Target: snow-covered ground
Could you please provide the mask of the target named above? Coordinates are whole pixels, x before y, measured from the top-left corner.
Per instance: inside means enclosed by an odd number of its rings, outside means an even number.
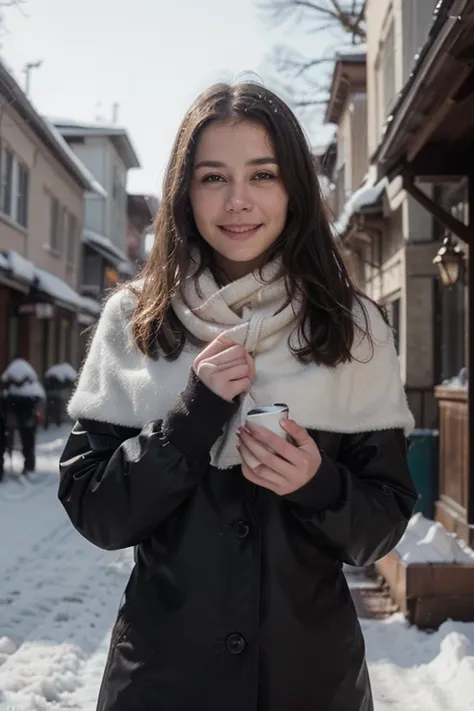
[[[94,711],[111,628],[132,563],[131,551],[103,552],[83,540],[72,528],[57,499],[57,462],[68,431],[64,428],[40,433],[38,451],[38,472],[31,483],[11,476],[0,486],[0,711]],[[474,624],[446,623],[435,634],[426,634],[408,626],[400,614],[385,621],[362,620],[367,647],[367,655],[374,691],[376,711],[467,711],[472,708],[474,693]],[[13,472],[21,471],[20,457],[14,454]]]

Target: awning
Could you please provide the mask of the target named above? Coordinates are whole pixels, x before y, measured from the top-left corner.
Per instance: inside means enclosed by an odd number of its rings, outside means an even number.
[[[83,242],[92,248],[110,264],[120,271],[120,267],[124,264],[130,264],[126,254],[107,237],[86,229],[83,232]]]
[[[400,95],[375,155],[379,177],[386,176],[391,180],[398,176],[402,176],[402,185],[406,192],[429,212],[448,230],[468,244],[474,244],[473,228],[455,217],[437,201],[427,195],[419,186],[425,183],[437,183],[458,182],[464,176],[472,175],[474,170],[474,49],[474,0],[440,0],[426,44],[421,50],[412,74]]]
[[[80,308],[81,302],[81,296],[64,281],[55,275],[42,269],[36,268],[36,279],[35,286],[36,290],[43,293],[65,308],[76,310]]]
[[[417,56],[413,70],[396,103],[394,109],[385,126],[383,138],[373,158],[378,163],[379,177],[387,175],[391,179],[402,173],[409,171],[418,176],[446,175],[465,174],[470,158],[474,125],[474,85],[472,60],[474,49],[474,0],[441,0],[438,4],[426,42]],[[446,154],[450,154],[450,160],[446,162]]]
[[[344,234],[349,226],[352,218],[354,215],[368,212],[381,211],[382,207],[381,199],[386,185],[385,178],[375,183],[375,176],[374,174],[367,176],[366,180],[358,190],[356,190],[346,203],[342,212],[334,226],[335,233],[340,236]]]

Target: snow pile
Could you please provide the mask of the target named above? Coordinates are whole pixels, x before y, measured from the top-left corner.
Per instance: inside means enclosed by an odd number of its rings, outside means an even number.
[[[467,368],[462,368],[458,375],[453,377],[454,378],[444,380],[441,385],[446,389],[459,390],[467,390],[468,386]]]
[[[26,361],[22,359],[17,359],[11,362],[0,378],[3,383],[7,383],[13,381],[8,386],[7,391],[9,395],[27,397],[36,397],[42,400],[46,397],[44,389],[39,381],[36,373],[32,366]]]
[[[80,307],[81,298],[74,289],[61,279],[52,273],[36,268],[37,285],[38,289],[51,296],[58,301],[69,304],[76,307]]]
[[[11,380],[19,382],[28,379],[32,381],[39,380],[36,372],[29,362],[23,359],[19,358],[11,362],[1,376],[1,380],[4,381]]]
[[[474,552],[465,545],[461,546],[459,540],[452,534],[448,533],[442,524],[428,520],[421,513],[417,513],[409,522],[406,532],[395,549],[405,564],[420,563],[457,563],[474,564]]]
[[[384,621],[360,620],[366,643],[369,671],[374,692],[376,711],[471,711],[474,692],[474,623],[446,622],[434,633],[428,634],[408,625],[402,614],[397,614]]]
[[[342,212],[337,221],[333,227],[336,235],[342,235],[346,230],[353,215],[357,214],[362,208],[375,205],[381,196],[386,186],[386,180],[385,178],[376,183],[375,180],[375,175],[368,175],[360,188],[354,192],[346,203]]]
[[[10,269],[14,277],[22,281],[32,284],[35,280],[35,268],[34,264],[13,250],[8,250],[7,255]]]
[[[48,369],[45,374],[45,378],[54,378],[62,382],[74,382],[77,376],[77,371],[68,363],[64,362],[64,363],[55,364]]]

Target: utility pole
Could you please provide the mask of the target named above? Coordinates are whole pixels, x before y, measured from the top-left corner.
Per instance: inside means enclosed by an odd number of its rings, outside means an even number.
[[[23,71],[26,77],[25,82],[25,92],[27,97],[31,96],[30,95],[31,80],[30,76],[32,70],[41,67],[43,60],[39,60],[35,62],[30,62],[25,65]]]
[[[112,121],[113,125],[116,125],[118,121],[119,111],[120,106],[119,103],[115,102],[112,107]]]

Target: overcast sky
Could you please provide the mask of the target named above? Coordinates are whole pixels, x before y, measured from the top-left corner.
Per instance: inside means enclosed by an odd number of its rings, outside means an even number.
[[[39,111],[46,115],[90,121],[97,119],[108,121],[112,118],[114,101],[120,105],[118,123],[127,129],[140,158],[142,169],[129,173],[129,190],[160,193],[163,172],[174,136],[186,109],[200,91],[216,80],[235,80],[242,72],[255,72],[268,83],[265,57],[275,43],[288,38],[295,47],[311,52],[313,43],[322,43],[299,28],[293,28],[289,34],[288,26],[273,30],[263,21],[255,0],[79,0],[28,0],[19,8],[9,8],[6,14],[7,31],[2,38],[2,55],[23,87],[25,79],[22,69],[27,62],[43,60],[42,66],[31,73],[31,99]]]

